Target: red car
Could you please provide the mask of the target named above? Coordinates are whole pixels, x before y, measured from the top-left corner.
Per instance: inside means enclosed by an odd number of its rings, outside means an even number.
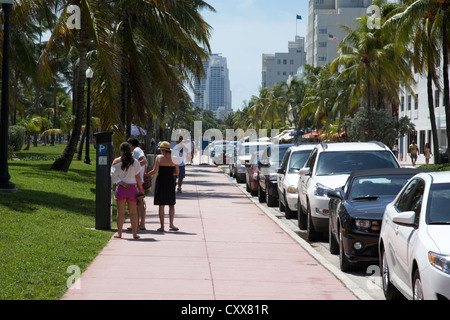
[[[250,161],[245,164],[246,170],[246,189],[252,196],[256,196],[258,193],[258,162],[260,158],[260,157],[263,153],[263,149],[262,151],[258,151],[252,154]]]

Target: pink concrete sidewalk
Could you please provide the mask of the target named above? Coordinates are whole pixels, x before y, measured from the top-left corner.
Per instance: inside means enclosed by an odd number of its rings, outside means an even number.
[[[352,300],[357,299],[340,281],[310,255],[240,191],[229,178],[213,166],[187,166],[183,194],[177,194],[175,224],[180,230],[176,232],[158,232],[159,225],[157,207],[153,205],[153,197],[147,197],[147,230],[140,233],[141,239],[133,241],[131,234],[124,234],[123,239],[112,239],[79,279],[79,289],[72,288],[63,296],[64,300],[80,299],[87,300],[131,299],[168,300],[293,300],[303,299],[320,300],[329,299]],[[168,217],[166,217],[166,230],[168,230]]]

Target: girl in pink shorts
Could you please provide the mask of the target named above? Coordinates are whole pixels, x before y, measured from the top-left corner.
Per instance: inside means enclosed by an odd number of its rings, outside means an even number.
[[[123,184],[118,184],[116,188],[115,195],[115,199],[116,201],[120,201],[127,200],[133,202],[137,202],[137,198],[136,197],[138,193],[137,187],[134,185],[128,185],[128,188],[122,185]]]
[[[111,175],[113,183],[117,184],[115,195],[115,199],[117,204],[117,220],[118,232],[115,238],[121,238],[124,220],[124,217],[127,205],[130,216],[130,220],[134,239],[138,239],[137,231],[138,227],[137,204],[137,199],[138,189],[143,195],[144,193],[140,173],[143,169],[140,165],[138,160],[134,159],[132,155],[130,146],[127,141],[120,145],[120,152],[121,156],[113,161],[111,168]]]

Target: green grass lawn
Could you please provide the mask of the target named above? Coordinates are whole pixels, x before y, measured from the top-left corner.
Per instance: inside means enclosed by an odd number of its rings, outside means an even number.
[[[73,160],[69,171],[66,173],[49,170],[53,162],[62,152],[66,145],[30,147],[29,151],[16,152],[17,159],[9,162],[10,181],[16,185],[18,192],[14,194],[0,192],[0,299],[59,299],[67,290],[67,280],[75,274],[68,267],[75,266],[84,271],[112,236],[112,232],[94,230],[95,220],[95,149],[91,152],[92,165],[86,165],[81,161]]]

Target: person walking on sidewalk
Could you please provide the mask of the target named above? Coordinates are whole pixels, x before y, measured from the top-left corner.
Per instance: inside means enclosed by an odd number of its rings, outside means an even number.
[[[138,192],[144,193],[140,173],[143,169],[139,163],[139,161],[133,158],[130,146],[128,142],[123,142],[120,146],[120,152],[121,156],[113,160],[111,171],[112,182],[117,184],[115,194],[115,199],[117,203],[117,220],[118,232],[115,238],[121,238],[126,208],[127,204],[130,216],[133,238],[138,239],[137,231],[138,227],[137,206],[137,198]]]
[[[138,160],[143,169],[141,172],[141,178],[142,184],[144,181],[144,173],[147,167],[147,160],[144,152],[139,145],[139,141],[135,138],[129,138],[127,141],[130,145],[133,157]],[[139,229],[141,230],[145,230],[146,207],[145,206],[145,193],[144,196],[138,197],[137,208],[138,213]]]
[[[182,187],[183,181],[185,177],[185,154],[184,149],[188,150],[185,145],[184,147],[183,140],[183,136],[179,136],[179,138],[177,142],[172,146],[175,156],[178,157],[177,163],[179,168],[179,173],[176,177],[175,184],[177,187],[177,192],[181,193],[182,191]]]
[[[417,145],[414,140],[413,140],[410,146],[409,147],[409,152],[411,157],[412,165],[415,166],[418,156],[418,150],[419,150]]]
[[[157,231],[164,231],[164,225],[165,205],[169,206],[169,231],[178,231],[179,229],[174,225],[174,221],[176,197],[175,188],[174,189],[175,180],[174,176],[179,174],[179,168],[177,160],[172,158],[172,151],[170,148],[170,143],[164,140],[159,147],[161,154],[156,159],[154,169],[144,175],[157,175],[155,184],[154,199],[154,205],[159,205],[159,211],[160,227]]]
[[[426,160],[426,164],[429,164],[429,160],[430,160],[432,154],[430,144],[428,143],[427,142],[424,148],[424,153]]]

